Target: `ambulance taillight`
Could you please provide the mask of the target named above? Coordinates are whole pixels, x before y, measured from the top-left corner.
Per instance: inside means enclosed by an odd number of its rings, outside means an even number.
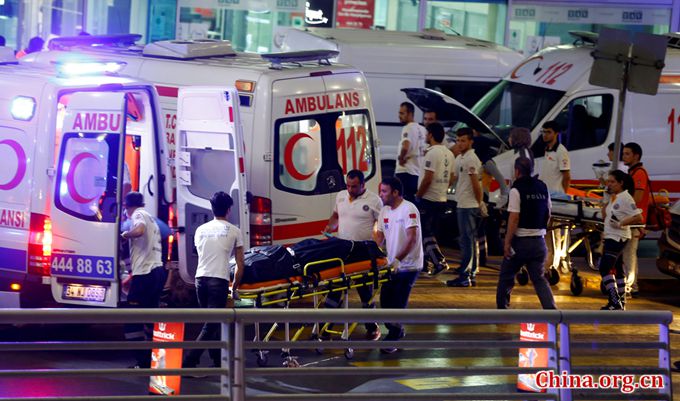
[[[177,235],[177,225],[178,227],[177,216],[174,206],[170,206],[168,209],[168,224],[171,229],[171,233],[168,237],[168,253],[166,257],[168,261],[177,260],[178,251],[177,246],[178,246]]]
[[[30,223],[30,233],[28,249],[28,273],[43,276],[50,276],[50,271],[52,248],[52,227],[50,217],[40,214],[31,214]]]
[[[252,198],[250,205],[250,240],[251,246],[272,245],[272,220],[271,216],[272,210],[272,204],[270,199],[256,196]]]

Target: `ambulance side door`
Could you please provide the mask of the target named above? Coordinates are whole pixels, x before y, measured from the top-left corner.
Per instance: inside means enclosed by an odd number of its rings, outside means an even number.
[[[235,88],[201,87],[188,87],[179,89],[178,100],[175,165],[177,181],[177,206],[179,233],[179,269],[182,279],[186,282],[193,282],[198,262],[198,257],[194,244],[194,235],[197,228],[213,218],[210,201],[215,192],[223,191],[230,195],[234,202],[228,220],[241,229],[245,248],[249,248],[249,218],[246,197],[246,184],[243,133],[239,112],[239,99]]]
[[[53,298],[59,302],[93,306],[116,307],[119,299],[118,270],[119,235],[122,205],[121,198],[124,168],[124,153],[126,118],[126,100],[124,92],[78,92],[70,94],[63,125],[63,134],[58,150],[51,209],[53,247],[51,271]]]

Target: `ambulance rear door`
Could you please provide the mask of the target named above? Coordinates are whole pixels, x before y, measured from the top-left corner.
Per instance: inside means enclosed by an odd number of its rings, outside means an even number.
[[[121,198],[124,170],[124,150],[126,126],[126,94],[122,92],[76,92],[70,94],[63,121],[62,135],[57,150],[57,159],[51,209],[53,248],[51,269],[53,298],[59,302],[95,306],[117,307],[119,299],[118,268],[119,237],[122,205]]]
[[[243,133],[238,107],[239,99],[235,88],[201,87],[188,87],[179,89],[178,103],[175,166],[177,179],[177,200],[179,239],[179,268],[182,279],[186,282],[193,282],[198,261],[198,256],[194,244],[194,235],[197,228],[213,218],[210,201],[214,193],[223,191],[230,195],[234,202],[228,220],[241,229],[245,248],[249,248],[249,218],[247,205]]]
[[[335,74],[329,73],[310,76],[276,80],[273,84],[272,111],[274,119],[273,167],[272,209],[274,242],[281,244],[295,243],[305,238],[320,236],[331,215],[337,193],[345,188],[345,175],[349,170],[356,169],[363,171],[368,184],[379,172],[375,160],[373,130],[374,124],[370,111],[370,99],[364,78],[357,72]],[[377,190],[376,184],[371,190]]]

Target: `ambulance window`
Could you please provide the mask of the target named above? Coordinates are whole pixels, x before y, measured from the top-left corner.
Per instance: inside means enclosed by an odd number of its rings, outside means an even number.
[[[599,94],[574,99],[567,104],[554,119],[561,128],[559,141],[570,151],[600,146],[606,142],[611,124],[614,97],[610,94]],[[540,136],[533,148],[535,156],[540,158],[544,153],[544,149]]]
[[[226,140],[220,139],[219,144],[212,134],[207,134],[195,132],[187,132],[183,139],[187,142],[183,144],[182,150],[190,153],[191,171],[200,172],[212,172],[208,174],[191,174],[191,184],[187,187],[193,195],[205,199],[209,199],[218,191],[224,191],[229,192],[236,180],[236,172],[233,167],[236,163],[236,154],[233,136],[228,135]],[[213,146],[206,146],[209,142]]]
[[[68,133],[63,136],[58,167],[57,180],[59,184],[55,200],[56,206],[61,210],[76,217],[90,221],[115,222],[117,210],[116,203],[118,164],[119,135],[114,135],[98,133]]]
[[[341,114],[336,121],[336,146],[338,161],[342,168],[344,176],[350,170],[357,169],[363,172],[366,177],[372,176],[374,168],[374,154],[372,145],[373,141],[369,120],[365,114]]]
[[[280,123],[277,130],[278,154],[278,165],[277,184],[285,188],[305,192],[309,192],[315,189],[317,181],[317,177],[322,165],[321,123],[314,119],[304,119]]]

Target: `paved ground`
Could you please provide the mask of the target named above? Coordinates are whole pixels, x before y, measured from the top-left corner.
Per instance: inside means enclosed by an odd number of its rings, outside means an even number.
[[[459,378],[442,375],[410,376],[398,377],[344,377],[340,381],[306,376],[281,378],[264,376],[248,378],[248,394],[264,392],[286,393],[293,390],[350,392],[428,391],[465,392],[512,390],[516,383],[515,377],[477,377]],[[486,352],[476,350],[449,352],[438,350],[407,350],[386,356],[374,350],[356,352],[352,360],[346,360],[341,348],[318,355],[314,352],[296,351],[300,363],[307,366],[414,366],[514,366],[517,362],[517,350]],[[409,308],[448,308],[471,309],[494,308],[499,258],[492,258],[478,276],[478,286],[473,288],[448,288],[443,284],[453,274],[443,273],[435,278],[421,275],[413,291]],[[145,394],[147,380],[140,378],[112,378],[101,377],[94,379],[59,379],[47,378],[15,379],[0,378],[0,397],[97,394],[124,395],[134,393]],[[7,352],[0,357],[0,369],[17,368],[118,368],[132,363],[129,355],[119,352],[87,352],[15,353]],[[629,308],[635,310],[671,310],[676,318],[672,327],[680,332],[680,293],[677,280],[658,274],[653,259],[644,259],[641,266],[640,297],[629,302]],[[0,341],[18,341],[30,339],[61,340],[96,338],[121,339],[123,330],[119,327],[69,327],[45,328],[30,327],[0,329]],[[455,338],[484,339],[517,338],[518,325],[466,326],[452,327],[440,325],[406,327],[409,339],[446,339]],[[586,286],[584,293],[577,297],[570,293],[568,274],[554,289],[556,301],[561,309],[597,310],[605,301],[599,290],[599,278],[595,272],[581,270]],[[601,366],[612,365],[654,365],[657,355],[653,352],[614,355],[610,352],[588,352],[582,355],[574,352],[574,364]],[[633,326],[613,331],[610,326],[574,327],[574,338],[582,342],[609,336],[627,340],[656,338],[654,330]],[[219,392],[219,381],[215,378],[183,379],[182,394],[213,394]],[[511,305],[517,309],[536,309],[540,306],[531,286],[516,286]],[[680,336],[672,335],[674,361],[680,358]],[[268,366],[280,366],[281,358],[272,351]],[[677,395],[680,390],[680,374],[673,374],[673,385]],[[188,327],[188,339],[195,335],[197,327]],[[456,260],[456,252],[447,250],[452,263]],[[249,366],[256,367],[253,354],[248,361]],[[363,335],[363,327],[354,332],[358,338]],[[355,294],[351,298],[354,305],[357,301]],[[577,268],[583,264],[576,258]]]

